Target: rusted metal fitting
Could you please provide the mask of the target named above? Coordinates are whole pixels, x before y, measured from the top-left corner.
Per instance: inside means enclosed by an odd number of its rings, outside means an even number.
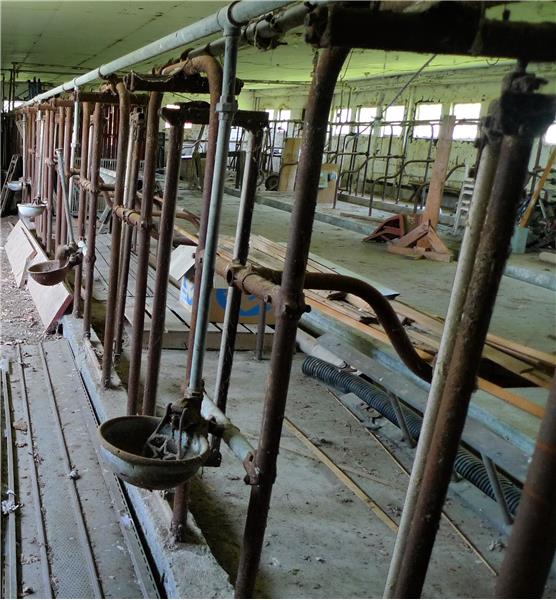
[[[248,453],[243,462],[243,465],[246,472],[244,479],[245,484],[255,486],[264,482],[268,484],[274,484],[277,474],[276,466],[275,465],[267,471],[263,471],[257,464],[257,451]]]
[[[170,126],[175,127],[180,127],[184,125],[184,123],[191,120],[191,108],[195,108],[190,105],[197,105],[197,102],[193,102],[189,103],[176,103],[177,108],[164,107],[161,111],[161,115]]]
[[[548,126],[553,122],[556,109],[556,96],[544,94],[535,93],[538,88],[547,83],[544,79],[536,77],[533,73],[527,73],[521,64],[517,69],[506,77],[503,86],[503,92],[500,98],[491,102],[485,124],[485,131],[488,138],[493,139],[499,138],[503,135],[527,135],[533,137],[542,135]]]
[[[298,321],[304,313],[311,311],[311,307],[305,303],[305,296],[303,292],[295,293],[285,293],[280,288],[279,297],[279,301],[275,309],[277,316],[283,316],[291,320]]]
[[[328,16],[329,16],[327,7],[323,6],[317,8],[306,15],[305,20],[305,42],[314,46],[319,47],[321,46],[321,41],[325,33],[328,21]]]

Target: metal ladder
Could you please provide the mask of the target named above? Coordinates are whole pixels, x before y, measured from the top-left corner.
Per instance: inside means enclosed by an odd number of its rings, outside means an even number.
[[[19,154],[14,154],[11,158],[5,180],[0,193],[0,216],[3,216],[5,211],[9,196],[11,190],[9,189],[8,184],[12,182],[19,161],[21,157]]]
[[[457,234],[459,227],[465,227],[467,216],[468,215],[475,185],[475,179],[468,177],[466,177],[463,182],[458,199],[452,232],[454,235]]]

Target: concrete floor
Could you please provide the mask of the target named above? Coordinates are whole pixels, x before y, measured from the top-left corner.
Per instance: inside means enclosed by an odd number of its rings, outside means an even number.
[[[285,426],[256,593],[257,597],[309,598],[314,597],[381,597],[395,536],[362,501],[358,498]],[[325,386],[304,376],[300,371],[304,355],[298,353],[294,360],[286,416],[343,469],[377,503],[398,523],[408,478],[388,454],[327,390]],[[194,480],[191,509],[215,557],[234,581],[250,489],[243,483],[244,469],[224,446],[222,466],[217,469],[207,468]],[[487,568],[444,520],[435,549],[423,597],[490,597],[493,592],[493,578]],[[229,398],[229,416],[255,445],[258,436],[268,361],[257,362],[250,351],[236,354]],[[448,511],[495,569],[503,556],[500,533],[455,498],[449,504]],[[179,396],[185,356],[184,352],[167,350],[163,352],[158,402],[161,406]],[[212,396],[218,353],[210,352],[206,356],[205,370],[207,393]],[[399,440],[399,431],[381,422],[383,433]],[[472,579],[474,584],[472,593],[466,583]]]
[[[381,597],[395,535],[285,427],[257,588],[257,597]],[[398,522],[408,479],[377,440],[327,392],[326,387],[301,375],[302,354],[295,357],[286,415],[359,484],[394,520]],[[383,246],[361,243],[362,235],[320,222],[315,224],[311,252],[399,291],[404,302],[442,316],[446,311],[455,264],[412,261],[386,253]],[[219,469],[205,469],[193,484],[191,509],[218,562],[234,580],[250,489],[241,482],[245,471],[225,448],[223,464]],[[504,277],[492,324],[493,332],[547,351],[554,351],[554,292]],[[430,597],[492,597],[495,580],[483,561],[466,545],[447,522],[442,523],[423,596]],[[255,361],[251,352],[237,353],[230,392],[229,415],[256,445],[268,363]],[[447,511],[489,564],[497,569],[503,555],[504,538],[474,511],[454,496],[447,502]],[[174,401],[181,392],[185,352],[163,351],[159,404]],[[253,231],[277,241],[286,241],[290,214],[257,204]],[[239,199],[225,195],[221,233],[233,235]],[[378,438],[397,453],[400,448],[398,430],[383,423]],[[209,352],[206,358],[205,376],[208,394],[212,394],[218,353]],[[183,192],[180,205],[198,213],[201,195]],[[556,588],[550,587],[548,595],[553,596]]]

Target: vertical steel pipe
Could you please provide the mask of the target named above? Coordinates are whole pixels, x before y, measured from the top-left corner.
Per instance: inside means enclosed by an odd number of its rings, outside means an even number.
[[[207,225],[205,247],[202,251],[202,270],[199,294],[199,302],[196,317],[196,326],[194,334],[193,345],[188,351],[192,354],[191,361],[191,369],[189,375],[189,387],[193,393],[202,392],[202,375],[209,307],[214,275],[214,268],[217,246],[220,215],[223,196],[230,135],[233,115],[237,109],[237,103],[235,99],[235,89],[237,58],[240,28],[228,22],[224,30],[225,39],[224,68],[221,99],[217,109],[219,116],[218,134],[214,168],[214,172]]]
[[[126,173],[126,157],[128,146],[130,105],[129,93],[121,81],[116,84],[116,88],[119,98],[119,120],[115,178],[112,213],[112,227],[111,250],[108,292],[106,307],[106,311],[103,346],[104,350],[102,362],[102,381],[104,387],[108,387],[110,383],[112,364],[114,332],[114,317],[117,301],[117,287],[119,268],[121,237],[122,223],[120,219],[114,216],[114,210],[123,204],[124,184]]]
[[[451,360],[457,331],[480,239],[499,155],[499,140],[490,140],[483,150],[477,175],[468,221],[465,231],[457,266],[443,332],[435,365],[422,426],[414,459],[400,523],[390,565],[384,594],[384,598],[392,598],[395,584],[398,579],[408,534],[415,515],[415,506],[421,485],[425,463],[429,452],[448,370]]]
[[[188,349],[185,374],[186,386],[190,387],[193,364],[193,350],[197,344],[198,318],[203,272],[203,263],[213,195],[216,186],[214,182],[218,176],[220,164],[226,165],[226,158],[217,166],[218,145],[221,140],[222,120],[217,120],[216,113],[220,94],[222,103],[235,97],[235,66],[237,58],[237,45],[233,48],[236,38],[232,35],[226,35],[224,66],[227,78],[223,80],[222,70],[214,57],[199,57],[187,62],[184,68],[185,72],[191,74],[202,72],[207,74],[210,93],[210,108],[202,203],[197,251],[195,261],[195,273]],[[189,490],[189,482],[177,487],[174,494],[171,530],[176,540],[180,541],[183,535],[186,521]],[[221,116],[223,119],[228,107],[223,103]],[[228,129],[227,139],[229,139],[230,124],[226,121]],[[224,85],[229,86],[228,97],[226,94]],[[227,158],[228,140],[224,146]],[[234,34],[235,28],[231,28],[228,33]],[[221,198],[223,191],[223,177],[222,183]]]
[[[167,292],[175,213],[183,137],[183,127],[185,120],[185,112],[182,108],[178,109],[166,109],[162,111],[164,117],[170,125],[164,196],[159,226],[159,238],[151,325],[149,341],[149,346],[143,403],[143,414],[148,415],[154,414],[162,348],[162,338],[164,330]]]
[[[250,236],[255,198],[263,133],[262,128],[249,133],[248,145],[236,228],[233,258],[234,263],[245,265],[248,257]],[[219,409],[225,412],[230,379],[233,363],[233,359],[242,294],[238,287],[232,286],[228,289],[224,322],[215,387],[215,403]]]
[[[127,414],[135,414],[137,408],[143,337],[145,303],[149,263],[150,241],[150,229],[152,222],[152,217],[158,138],[159,113],[163,94],[158,92],[151,92],[149,100],[147,119],[147,125],[141,209],[141,226],[138,233],[138,242],[136,284],[134,298],[134,306],[128,384]]]
[[[54,168],[51,166],[48,171],[47,196],[47,205],[45,213],[46,225],[46,251],[48,255],[52,252],[52,211],[54,187]],[[49,135],[48,139],[49,157],[52,158],[56,132],[55,131],[55,111],[53,110],[48,112],[49,124]]]
[[[207,132],[206,156],[203,183],[202,201],[198,237],[198,242],[195,263],[194,283],[189,337],[191,349],[195,335],[198,305],[202,272],[202,256],[205,246],[213,181],[216,150],[219,124],[216,109],[222,90],[222,69],[215,57],[203,56],[187,62],[184,68],[187,73],[191,74],[203,72],[207,74],[210,93],[210,106],[209,121]],[[186,360],[186,385],[189,385],[192,359],[192,353],[189,348]]]
[[[556,376],[553,380],[539,432],[534,453],[528,470],[521,500],[512,529],[506,551],[496,583],[495,598],[542,598],[556,549]]]
[[[502,138],[499,161],[494,180],[488,209],[459,325],[430,448],[424,469],[422,487],[417,499],[414,518],[409,532],[399,577],[394,588],[394,596],[401,598],[419,598],[424,583],[448,486],[452,476],[454,460],[464,426],[471,397],[476,385],[476,377],[499,285],[507,257],[525,179],[534,136],[539,133],[526,122],[522,127],[513,129]]]
[[[90,338],[91,319],[93,294],[94,272],[94,267],[96,259],[96,233],[97,211],[100,159],[100,150],[102,138],[103,121],[102,116],[102,104],[96,102],[93,117],[91,158],[89,178],[92,188],[89,194],[89,210],[86,243],[87,247],[84,261],[85,265],[85,288],[83,318],[83,333],[86,338]]]
[[[118,283],[116,310],[115,315],[114,360],[118,361],[122,351],[125,311],[132,246],[132,235],[136,228],[124,223],[121,253],[120,273]],[[129,174],[127,181],[127,189],[124,189],[124,206],[131,209],[135,208],[135,203],[144,129],[144,113],[136,112],[131,116],[130,143],[128,147],[128,154],[131,158]]]
[[[64,124],[64,133],[63,148],[65,164],[64,165],[64,171],[67,177],[71,175],[70,170],[71,143],[72,135],[72,114],[73,110],[71,106],[65,109]],[[65,245],[68,239],[68,234],[67,230],[68,224],[68,216],[65,215],[65,207],[62,201],[61,206],[62,213],[61,216],[62,223],[61,224],[61,243]]]
[[[252,485],[235,588],[235,596],[239,598],[252,597],[264,538],[272,489],[276,474],[276,466],[298,322],[305,308],[303,289],[314,218],[322,158],[326,136],[327,122],[336,81],[349,49],[345,48],[330,48],[321,53],[314,74],[308,101],[299,169],[283,275],[276,311],[277,318],[273,346],[270,361],[270,370],[265,397],[259,444],[255,455],[253,473],[259,473]]]
[[[55,224],[55,245],[56,249],[61,243],[62,237],[62,215],[63,207],[61,185],[61,181],[57,177],[56,196],[56,209],[55,213],[56,217]],[[60,106],[57,116],[58,125],[56,145],[57,148],[63,148],[64,136],[64,109]]]
[[[43,155],[43,160],[44,164],[43,168],[44,172],[41,195],[42,202],[48,202],[49,195],[48,193],[49,181],[51,170],[51,161],[53,157],[52,149],[49,144],[50,136],[50,116],[53,111],[49,110],[45,112],[44,119],[44,127],[43,144],[44,148]],[[46,211],[44,211],[40,218],[41,239],[42,238],[45,249],[48,245],[47,232],[47,225],[48,221]]]
[[[86,179],[87,175],[87,167],[89,160],[89,139],[91,107],[90,103],[84,103],[82,111],[81,140],[80,173],[80,179]],[[85,190],[81,185],[79,189],[78,210],[77,236],[78,242],[84,242],[85,236],[86,195]],[[82,272],[82,266],[79,262],[75,268],[73,314],[76,318],[81,316]]]

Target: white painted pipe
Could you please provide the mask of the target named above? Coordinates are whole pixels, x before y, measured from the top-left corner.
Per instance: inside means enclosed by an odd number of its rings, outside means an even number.
[[[68,206],[73,206],[73,191],[75,178],[73,172],[75,166],[76,150],[78,142],[78,134],[80,110],[80,104],[77,98],[74,102],[73,128],[71,141],[70,158],[70,173],[68,199],[69,199]],[[68,223],[72,220],[71,219],[68,219]]]
[[[235,426],[221,410],[205,394],[201,406],[201,414],[204,419],[209,420],[214,420],[215,423],[222,428],[222,439],[228,446],[235,456],[243,463],[250,454],[254,454],[255,449],[243,435],[237,426]]]
[[[220,32],[229,21],[241,25],[246,23],[254,18],[290,4],[289,0],[243,0],[224,7],[217,12],[125,55],[90,71],[41,94],[24,103],[22,107],[29,106],[34,103],[40,102],[64,92],[68,92],[127,68],[135,64],[149,60],[163,53],[174,50]]]
[[[435,424],[455,343],[456,335],[461,316],[482,230],[499,155],[499,143],[490,143],[485,146],[482,154],[467,224],[464,235],[443,332],[436,361],[422,425],[407,491],[399,528],[391,560],[383,598],[393,598],[394,588],[400,573],[408,535],[415,513],[415,509],[424,471],[426,459],[430,449]]]

